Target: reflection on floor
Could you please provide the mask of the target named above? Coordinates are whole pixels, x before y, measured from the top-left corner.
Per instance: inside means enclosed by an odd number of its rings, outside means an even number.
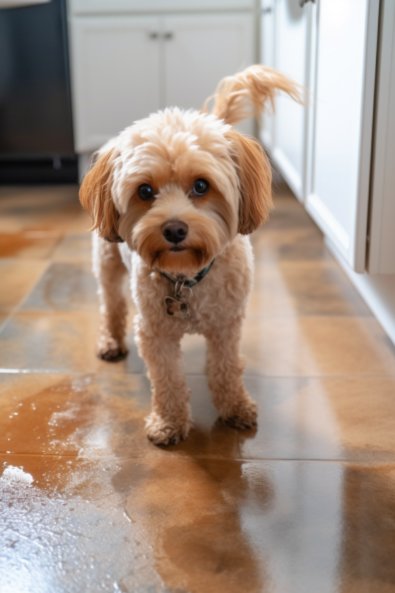
[[[276,209],[270,222],[253,237],[257,265],[255,289],[249,305],[243,342],[246,365],[246,384],[260,407],[258,431],[241,433],[217,424],[204,375],[204,343],[195,336],[184,341],[185,366],[192,391],[192,405],[196,426],[186,443],[164,450],[153,447],[144,437],[143,420],[149,406],[149,386],[130,334],[131,353],[126,361],[109,365],[95,358],[94,349],[97,326],[97,303],[90,265],[89,223],[79,207],[74,187],[50,188],[2,188],[0,198],[0,506],[0,593],[108,593],[112,592],[235,593],[384,593],[395,592],[395,356],[393,347],[324,246],[319,232],[295,200],[284,192],[276,197]]]

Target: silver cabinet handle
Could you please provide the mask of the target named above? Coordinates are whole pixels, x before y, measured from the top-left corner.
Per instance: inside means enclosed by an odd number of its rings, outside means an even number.
[[[168,32],[162,33],[162,34],[156,31],[150,31],[152,32],[148,32],[148,35],[149,39],[154,40],[161,38],[165,40],[170,40],[174,38],[174,33],[172,32]]]
[[[273,11],[272,7],[267,7],[262,10],[262,11],[263,14],[268,15],[266,14],[271,14]]]
[[[307,3],[312,2],[310,3],[315,3],[315,0],[299,0],[299,6],[303,8]]]

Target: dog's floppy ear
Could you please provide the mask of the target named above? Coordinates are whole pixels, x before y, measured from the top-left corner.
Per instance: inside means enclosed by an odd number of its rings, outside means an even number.
[[[116,155],[116,151],[114,148],[104,153],[98,155],[91,168],[85,176],[81,185],[79,195],[82,206],[87,210],[91,217],[93,222],[91,230],[97,229],[100,235],[107,240],[113,242],[118,242],[122,241],[118,234],[118,223],[119,215],[112,200],[111,189],[113,173],[113,166]]]
[[[230,140],[232,145],[233,157],[236,163],[239,179],[241,199],[239,206],[239,217],[238,232],[242,234],[250,234],[262,223],[268,218],[269,212],[273,205],[272,200],[271,183],[272,177],[270,164],[263,150],[257,141],[242,134],[233,129],[226,135]]]

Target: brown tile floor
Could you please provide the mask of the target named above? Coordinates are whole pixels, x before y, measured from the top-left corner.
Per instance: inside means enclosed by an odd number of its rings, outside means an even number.
[[[321,236],[297,202],[285,194],[276,197],[277,209],[268,225],[254,236],[257,265],[255,289],[246,320],[243,344],[246,361],[246,382],[259,407],[258,431],[241,434],[217,424],[204,375],[204,343],[194,336],[185,340],[185,366],[193,393],[192,405],[196,426],[187,442],[163,451],[146,442],[142,421],[149,407],[149,387],[130,335],[131,351],[128,360],[113,366],[99,361],[93,356],[97,321],[95,287],[90,270],[89,222],[80,210],[74,187],[0,190],[0,506],[0,593],[240,593],[395,593],[395,350],[324,246]]]

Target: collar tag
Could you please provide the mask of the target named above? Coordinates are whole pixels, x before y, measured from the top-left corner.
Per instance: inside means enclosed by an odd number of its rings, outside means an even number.
[[[184,300],[178,299],[171,296],[167,296],[164,300],[165,307],[167,315],[180,319],[184,320],[190,318],[190,310],[188,302]]]
[[[173,296],[167,296],[164,300],[166,311],[169,316],[173,316],[180,319],[185,319],[189,318],[190,314],[189,300],[192,295],[192,289],[186,283],[185,279],[179,277],[174,285],[174,289]]]
[[[166,296],[164,300],[165,308],[167,315],[180,319],[188,319],[190,316],[190,310],[189,301],[192,296],[192,288],[202,280],[209,273],[214,261],[213,259],[211,263],[192,278],[188,278],[181,275],[175,277],[165,272],[160,271],[160,274],[169,280],[173,285],[173,296]]]

